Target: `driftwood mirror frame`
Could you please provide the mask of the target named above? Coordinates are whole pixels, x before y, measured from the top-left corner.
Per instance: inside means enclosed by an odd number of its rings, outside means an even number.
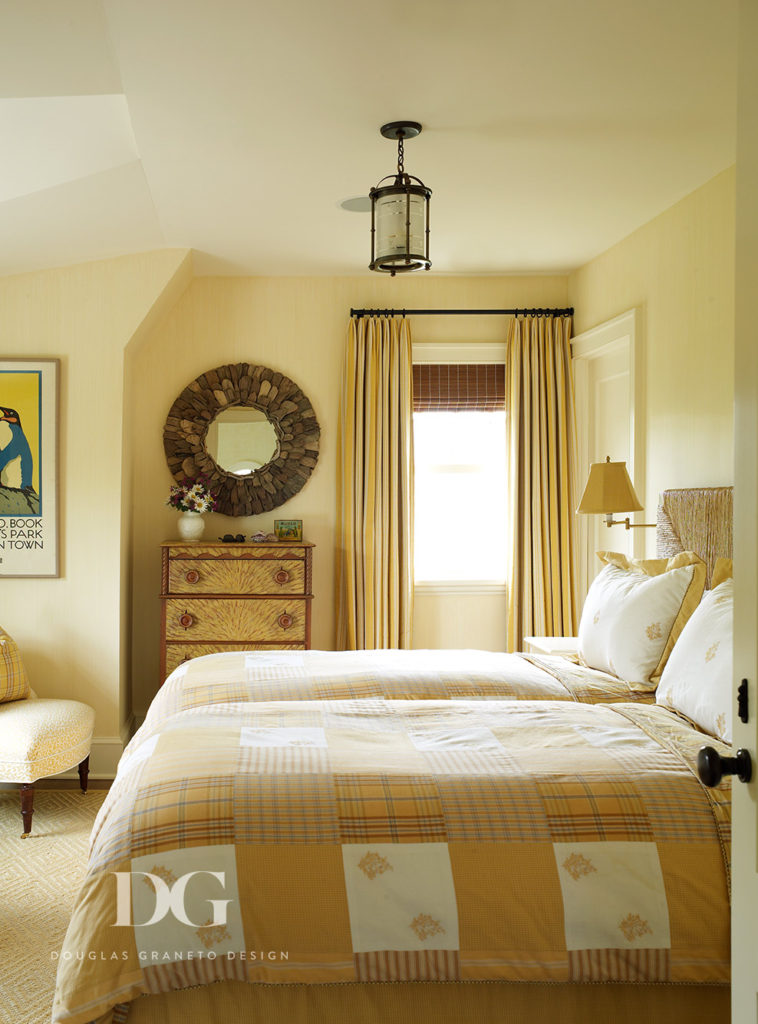
[[[267,512],[283,504],[304,486],[316,464],[319,452],[320,428],[310,401],[290,377],[263,366],[246,363],[219,366],[197,377],[180,393],[169,411],[163,434],[164,449],[170,471],[177,481],[203,475],[209,482],[209,487],[217,497],[217,511],[229,516],[250,516]],[[255,407],[263,411],[274,427],[279,447],[271,461],[247,476],[238,476],[221,468],[206,448],[206,437],[209,426],[219,412],[234,405]]]

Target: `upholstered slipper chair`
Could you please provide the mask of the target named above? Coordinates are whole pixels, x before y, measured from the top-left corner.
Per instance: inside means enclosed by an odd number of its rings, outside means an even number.
[[[20,783],[23,839],[30,834],[33,811],[34,783],[41,778],[58,774],[78,765],[81,791],[86,793],[90,747],[94,725],[94,710],[81,702],[61,699],[39,699],[31,690],[17,646],[10,636],[0,628],[0,783]]]

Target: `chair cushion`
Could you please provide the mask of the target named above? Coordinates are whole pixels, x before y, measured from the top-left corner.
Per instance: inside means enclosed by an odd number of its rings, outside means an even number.
[[[14,701],[29,697],[30,691],[27,676],[16,643],[4,630],[0,629],[0,703]]]
[[[94,727],[94,710],[81,702],[70,700],[46,699],[26,699],[0,705],[0,782],[33,782],[38,779],[65,771],[77,765],[88,756]]]

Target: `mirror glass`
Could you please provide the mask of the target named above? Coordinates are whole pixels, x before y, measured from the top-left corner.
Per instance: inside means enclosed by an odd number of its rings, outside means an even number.
[[[261,409],[251,406],[231,406],[219,412],[209,426],[206,438],[206,449],[219,467],[236,476],[243,477],[250,475],[271,461],[278,455],[279,445],[275,428]]]

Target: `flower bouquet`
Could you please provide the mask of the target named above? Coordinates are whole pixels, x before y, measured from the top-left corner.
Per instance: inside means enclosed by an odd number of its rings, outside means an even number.
[[[204,532],[204,513],[214,511],[217,507],[216,497],[210,489],[206,478],[199,476],[193,479],[187,477],[180,483],[172,486],[166,503],[181,512],[178,521],[178,528],[180,536],[183,540],[192,541],[198,541]]]
[[[209,488],[207,478],[200,476],[193,478],[185,478],[182,482],[172,486],[166,503],[176,509],[183,512],[195,512],[201,514],[216,510],[217,506],[217,498]]]

